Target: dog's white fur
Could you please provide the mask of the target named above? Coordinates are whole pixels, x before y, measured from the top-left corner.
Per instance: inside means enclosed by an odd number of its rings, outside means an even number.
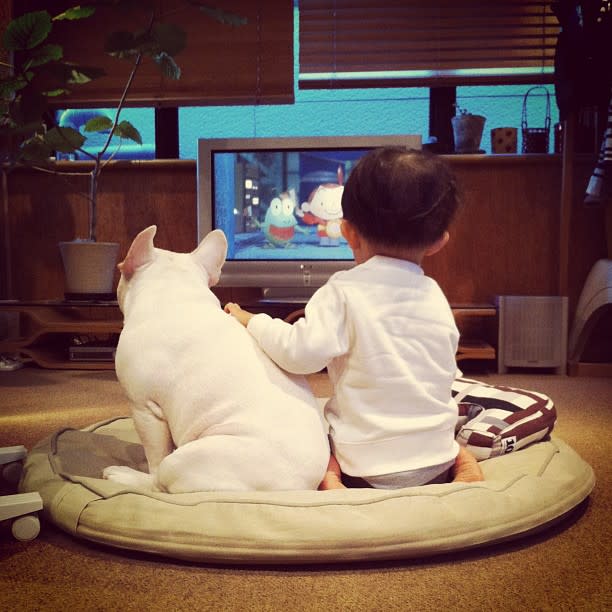
[[[218,230],[210,232],[193,253],[175,253],[154,247],[155,225],[137,235],[120,267],[121,277],[117,292],[124,323],[116,354],[116,369],[119,380],[132,402],[132,415],[148,461],[149,475],[124,466],[110,466],[103,471],[105,478],[135,487],[170,492],[237,490],[285,490],[316,489],[324,475],[329,456],[329,447],[318,405],[305,380],[282,371],[263,352],[242,325],[223,311],[218,300],[208,288],[217,282],[226,256],[227,244],[224,234]]]

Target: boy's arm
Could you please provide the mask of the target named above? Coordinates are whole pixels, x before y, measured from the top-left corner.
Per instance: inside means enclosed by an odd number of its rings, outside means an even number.
[[[293,324],[287,323],[281,319],[274,319],[263,313],[255,315],[241,309],[238,305],[230,303],[225,306],[225,310],[237,318],[249,331],[269,357],[285,370],[297,374],[307,374],[319,371],[328,365],[332,359],[347,352],[348,348],[348,336],[344,305],[337,291],[327,285],[318,290],[306,306],[304,318],[300,319]]]

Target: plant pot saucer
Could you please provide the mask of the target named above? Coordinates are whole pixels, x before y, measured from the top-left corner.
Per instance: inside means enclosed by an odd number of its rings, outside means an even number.
[[[65,301],[70,302],[99,302],[116,301],[116,293],[111,292],[107,293],[84,293],[66,292],[64,295]]]

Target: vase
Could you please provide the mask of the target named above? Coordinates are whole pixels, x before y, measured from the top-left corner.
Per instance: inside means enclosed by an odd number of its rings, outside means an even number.
[[[111,242],[72,241],[70,242],[60,242],[59,246],[65,273],[65,299],[70,300],[115,300],[116,294],[113,285],[115,269],[120,244]]]
[[[469,114],[454,115],[451,120],[453,130],[454,144],[456,153],[481,153],[485,151],[480,150],[480,146],[484,125],[486,120],[484,116]]]

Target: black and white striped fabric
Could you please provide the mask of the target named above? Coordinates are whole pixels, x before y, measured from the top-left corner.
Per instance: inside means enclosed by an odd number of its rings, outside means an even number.
[[[611,94],[608,110],[607,122],[597,164],[591,177],[586,190],[585,204],[598,204],[604,199],[612,197],[612,96]]]
[[[456,438],[459,444],[467,448],[479,461],[518,450],[549,435],[553,429],[556,418],[556,411],[552,400],[544,394],[505,386],[490,385],[474,380],[459,378],[453,384],[452,394],[459,407],[459,416],[456,428]]]

